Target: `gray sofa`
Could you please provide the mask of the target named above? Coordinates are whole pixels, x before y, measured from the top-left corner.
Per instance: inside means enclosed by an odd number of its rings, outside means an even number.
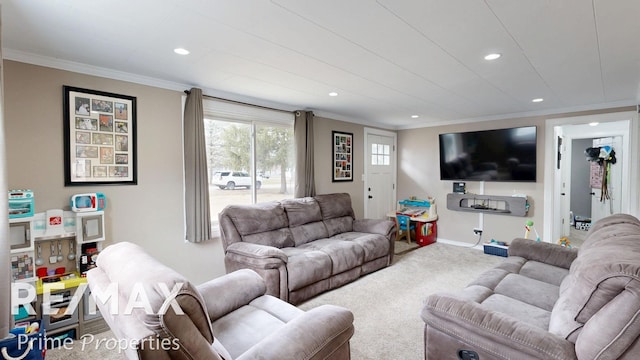
[[[245,269],[213,279],[195,287],[178,273],[154,259],[139,246],[128,242],[120,242],[107,247],[98,255],[96,267],[87,272],[88,283],[100,312],[119,341],[117,351],[122,351],[128,359],[171,360],[282,360],[287,359],[350,360],[350,339],[354,333],[353,314],[347,309],[331,305],[322,305],[305,312],[286,302],[265,294],[266,288],[263,279],[253,271]]]
[[[349,194],[337,193],[242,206],[238,205],[226,206],[219,215],[220,232],[225,253],[225,265],[227,273],[244,268],[253,269],[267,281],[267,293],[293,304],[297,304],[322,292],[341,286],[367,274],[390,265],[393,259],[395,236],[395,222],[389,220],[355,219]]]
[[[425,359],[443,360],[450,359],[559,359],[640,359],[640,221],[631,215],[616,214],[595,222],[580,249],[570,249],[553,244],[521,239],[514,240],[509,248],[509,257],[498,266],[482,274],[465,289],[457,293],[435,294],[426,298],[421,314],[424,324]]]

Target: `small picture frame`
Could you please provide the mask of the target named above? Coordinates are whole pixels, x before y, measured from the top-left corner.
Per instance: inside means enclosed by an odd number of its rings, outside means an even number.
[[[64,141],[65,156],[64,160],[65,174],[65,186],[96,185],[100,184],[133,185],[137,184],[136,122],[136,97],[74,87],[64,85],[63,89]]]
[[[336,131],[332,131],[332,182],[353,181],[353,134],[351,133]]]

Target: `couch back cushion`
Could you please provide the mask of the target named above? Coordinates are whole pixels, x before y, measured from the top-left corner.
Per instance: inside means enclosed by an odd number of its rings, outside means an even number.
[[[319,205],[321,210],[322,217],[328,232],[328,236],[333,236],[340,233],[353,231],[353,221],[356,217],[352,208],[350,195],[347,193],[335,193],[333,194],[316,195],[315,198]]]
[[[289,224],[286,212],[281,204],[277,202],[266,202],[250,205],[230,205],[224,208],[219,216],[221,236],[223,240],[223,245],[225,249],[229,244],[240,241],[272,246],[279,248],[294,246],[293,238],[289,229]]]
[[[317,239],[328,237],[328,233],[325,225],[323,221],[320,207],[317,201],[311,197],[288,199],[282,201],[281,203],[288,217],[290,230],[296,246],[304,244]]]
[[[581,352],[585,358],[595,358],[598,353],[622,351],[634,341],[640,332],[640,253],[640,221],[631,215],[616,214],[603,219],[595,223],[571,267],[569,274],[561,286],[559,299],[554,307],[550,324],[550,331],[575,342],[577,352]],[[626,314],[630,310],[632,314]]]

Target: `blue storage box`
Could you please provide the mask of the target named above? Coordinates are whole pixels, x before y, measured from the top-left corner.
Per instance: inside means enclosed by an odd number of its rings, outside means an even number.
[[[0,359],[5,359],[5,352],[9,359],[38,360],[44,360],[46,351],[46,342],[45,331],[40,321],[34,321],[40,323],[39,331],[29,334],[25,334],[23,327],[16,327],[11,331],[16,337],[4,339],[0,341]]]
[[[506,246],[490,243],[492,244],[484,244],[484,253],[486,254],[500,256],[504,257],[508,257],[508,246]]]

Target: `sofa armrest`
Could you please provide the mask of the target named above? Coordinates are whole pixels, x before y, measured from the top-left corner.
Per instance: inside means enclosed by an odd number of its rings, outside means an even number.
[[[235,261],[241,263],[246,263],[249,267],[259,269],[272,269],[280,267],[287,263],[288,259],[287,256],[281,249],[271,246],[242,242],[236,242],[227,247],[225,256],[231,258]]]
[[[390,220],[376,219],[356,219],[353,223],[353,230],[357,232],[371,233],[383,235],[389,237],[393,233],[395,233],[395,222]]]
[[[516,256],[531,260],[532,260],[568,269],[577,256],[579,250],[565,247],[559,245],[520,238],[516,238],[511,243],[508,250],[509,256]]]
[[[249,269],[241,269],[208,281],[196,287],[204,300],[210,320],[214,321],[223,316],[247,304],[266,293],[266,286],[264,281],[260,275],[254,271]]]
[[[268,336],[241,355],[235,360],[272,359],[327,359],[335,350],[348,343],[354,332],[353,322],[354,318],[352,312],[342,307],[331,305],[322,305],[310,310],[290,321],[277,331]]]
[[[480,350],[479,352],[492,354],[497,358],[540,359],[538,358],[563,360],[576,358],[574,344],[543,329],[528,324],[505,314],[487,309],[475,302],[462,300],[446,294],[435,294],[428,297],[425,301],[421,316],[426,325],[468,345],[471,350]],[[451,349],[446,348],[447,344],[441,349],[429,349],[440,353],[444,359],[446,353],[455,354],[459,349],[455,348]],[[426,343],[426,347],[438,345]]]

